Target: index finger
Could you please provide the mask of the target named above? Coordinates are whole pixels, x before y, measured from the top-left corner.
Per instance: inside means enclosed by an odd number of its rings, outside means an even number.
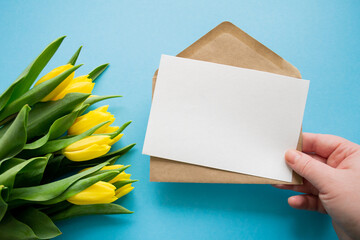
[[[303,150],[301,151],[308,153],[314,153],[322,157],[327,158],[329,157],[331,153],[335,151],[335,150],[340,144],[348,142],[349,141],[345,139],[337,136],[325,134],[303,133]]]

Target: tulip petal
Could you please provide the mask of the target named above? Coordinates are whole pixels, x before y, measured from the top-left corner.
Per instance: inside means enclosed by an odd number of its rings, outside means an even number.
[[[35,86],[39,85],[39,84],[44,82],[48,80],[57,76],[67,70],[73,67],[74,66],[70,64],[66,64],[53,69],[53,70],[46,74],[37,81],[34,85]]]
[[[119,134],[115,137],[112,139],[111,138],[111,142],[108,144],[111,146],[121,139],[122,138],[124,134],[120,133],[122,134]]]
[[[64,149],[64,151],[68,152],[69,151],[76,151],[84,149],[91,146],[95,144],[102,145],[106,145],[111,141],[109,136],[103,135],[91,135],[93,136],[86,137],[72,144],[71,144]]]
[[[74,161],[84,161],[99,157],[104,155],[109,151],[111,147],[109,145],[103,144],[104,145],[93,144],[93,145],[89,147],[82,150],[74,151],[64,151],[63,153],[69,160]]]
[[[73,72],[64,80],[49,94],[44,98],[40,101],[45,102],[51,100],[55,100],[54,98],[62,91],[67,87],[74,77],[74,72]],[[48,80],[57,76],[61,74],[67,70],[71,69],[74,66],[70,64],[66,64],[66,65],[61,66],[54,69],[47,74],[45,75],[41,78],[35,84],[35,86]]]
[[[88,75],[82,75],[84,76],[79,76],[75,78],[71,81],[71,84],[82,82],[86,82],[91,83],[92,81],[89,77],[88,79]]]
[[[66,200],[70,202],[77,205],[99,204],[110,203],[118,199],[115,196],[115,189],[117,188],[108,182],[100,181]]]
[[[121,173],[116,176],[116,177],[109,181],[109,183],[113,183],[124,180],[129,180],[131,176],[131,174],[127,174],[124,172]]]
[[[118,130],[119,130],[120,127],[116,126],[109,126],[101,133],[113,133]]]
[[[108,110],[109,105],[105,105],[103,106],[102,106],[94,110],[95,111],[100,112],[104,112],[105,114]]]
[[[110,170],[119,169],[123,167],[124,167],[124,165],[120,165],[118,164],[116,165],[105,166],[100,170]]]
[[[80,82],[76,83],[71,83],[63,90],[57,95],[52,99],[53,101],[64,98],[66,94],[71,93],[77,92],[78,93],[91,93],[93,89],[95,84],[94,83],[84,82]]]
[[[100,157],[93,162],[97,164],[102,161],[110,159],[114,157],[119,157],[125,154],[133,148],[136,144],[134,143],[132,144],[130,144],[122,148],[107,154],[101,157]]]
[[[106,121],[110,121],[100,128],[95,132],[96,134],[101,133],[111,124],[114,122],[115,118],[113,118],[111,114],[107,112],[102,112],[94,110],[87,113],[77,118],[74,123],[68,130],[68,134],[71,135],[77,135],[82,133],[86,131],[96,125],[100,123]]]
[[[107,160],[111,162],[110,163],[114,164],[116,160],[120,157],[124,155],[133,148],[136,144],[131,144],[129,145],[124,147],[118,150],[112,152],[100,157],[84,162],[78,163],[80,162],[75,162],[69,163],[69,167],[80,167],[84,168],[94,166]]]
[[[116,196],[118,198],[120,198],[132,191],[135,188],[130,185],[132,184],[127,184],[129,185],[126,185],[117,190],[116,191],[115,197]]]

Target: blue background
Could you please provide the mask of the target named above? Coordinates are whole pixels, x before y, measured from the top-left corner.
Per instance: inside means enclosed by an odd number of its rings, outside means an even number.
[[[124,206],[136,212],[131,215],[81,217],[57,223],[64,234],[58,239],[332,239],[336,238],[329,217],[321,214],[291,209],[287,204],[287,198],[294,193],[276,189],[270,186],[254,185],[158,183],[149,183],[149,157],[141,154],[151,100],[151,80],[162,53],[174,56],[224,20],[230,21],[258,40],[297,67],[305,79],[310,79],[311,83],[303,125],[304,131],[337,134],[360,144],[360,46],[360,1],[226,1],[222,0],[202,1],[88,1],[37,1],[0,1],[0,65],[1,77],[0,88],[2,92],[49,42],[62,35],[68,36],[45,71],[66,63],[78,46],[85,45],[78,62],[86,64],[77,72],[85,75],[96,66],[109,61],[112,65],[97,82],[95,89],[96,95],[120,94],[125,96],[121,99],[109,100],[105,103],[110,105],[110,111],[115,114],[117,126],[130,119],[134,122],[126,131],[126,135],[116,147],[135,142],[137,146],[120,161],[133,166],[128,170],[138,182],[134,191],[119,201]]]

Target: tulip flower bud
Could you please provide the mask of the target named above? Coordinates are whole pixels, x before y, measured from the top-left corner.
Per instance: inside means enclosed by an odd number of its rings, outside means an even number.
[[[100,128],[95,132],[95,134],[106,133],[110,133],[114,132],[120,128],[118,127],[114,127],[110,126],[115,120],[114,115],[110,115],[112,114],[108,112],[107,113],[108,105],[106,105],[98,108],[83,115],[77,118],[74,123],[68,130],[68,134],[71,135],[78,135],[101,123],[107,121],[111,121]]]
[[[110,149],[112,144],[113,144],[121,138],[123,134],[119,134],[119,135],[112,139],[106,135],[95,135],[84,138],[68,146],[62,150],[63,154],[71,161],[84,161],[92,159],[99,157],[108,153]]]
[[[41,101],[43,102],[56,100],[54,98],[61,92],[65,89],[74,77],[74,72],[73,72],[63,81],[49,94],[43,99]],[[70,64],[66,64],[66,65],[61,66],[54,69],[48,73],[38,80],[35,84],[35,86],[46,81],[55,77],[67,70],[73,67],[74,66]]]
[[[131,186],[131,183],[129,183],[117,189],[116,190],[116,197],[119,198],[127,194],[133,190],[135,188]],[[130,178],[131,174],[127,174],[123,171],[115,177],[109,181],[108,182],[112,184],[117,183],[115,182],[130,180]],[[124,165],[112,165],[108,166],[104,166],[101,170],[115,170],[124,167]],[[81,172],[85,171],[91,168],[87,168],[80,171]]]
[[[118,199],[115,195],[115,191],[116,187],[108,182],[100,181],[80,192],[73,196],[67,199],[70,203],[77,205],[101,204],[110,203],[115,201]]]

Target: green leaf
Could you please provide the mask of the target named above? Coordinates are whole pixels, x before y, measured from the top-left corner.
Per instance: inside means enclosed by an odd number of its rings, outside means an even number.
[[[1,174],[13,167],[25,161],[26,161],[26,160],[18,158],[9,158],[11,159],[7,159],[1,162],[0,163],[0,174]]]
[[[52,157],[51,153],[49,155],[42,157],[36,157],[28,164],[19,171],[16,175],[14,185],[15,188],[23,187],[27,187],[37,185],[41,182],[45,168],[48,162],[50,157]]]
[[[51,182],[52,181],[59,176],[61,176],[63,171],[63,169],[59,167],[61,167],[62,160],[63,160],[65,156],[63,155],[59,155],[52,158],[50,158],[47,164],[43,175],[42,184]]]
[[[14,114],[13,114],[5,118],[4,120],[0,121],[0,126],[4,125],[5,124],[14,119],[17,115],[17,113],[16,113]]]
[[[14,217],[18,220],[30,227],[36,236],[40,239],[48,239],[53,238],[63,233],[61,233],[61,232],[47,215],[40,211],[32,207],[28,207],[24,209],[20,209],[14,213]],[[13,231],[16,229],[12,229],[9,231]]]
[[[7,192],[7,188],[3,185],[0,185],[0,223],[3,217],[4,217],[8,207],[8,205],[4,200],[3,195],[6,190]]]
[[[73,65],[73,67],[76,63],[78,57],[82,48],[82,46],[79,47],[79,48],[71,58],[68,63],[69,64]]]
[[[78,109],[80,110],[72,112],[71,113],[64,116],[56,120],[51,126],[47,134],[41,138],[31,143],[25,145],[23,149],[35,149],[40,147],[46,144],[48,141],[56,138],[59,137],[66,132],[75,121],[76,119],[79,115],[82,109]]]
[[[0,121],[13,114],[19,111],[25,104],[32,105],[40,101],[45,97],[53,90],[73,72],[82,65],[78,65],[67,70],[57,76],[42,83],[34,87],[19,97],[9,104],[5,106],[3,110],[0,113]]]
[[[78,181],[72,185],[61,194],[55,198],[52,199],[44,202],[39,202],[39,204],[49,205],[58,203],[64,201],[96,183],[100,181],[102,181],[106,178],[110,178],[111,179],[115,177],[118,173],[117,171],[107,171],[109,172],[104,172],[99,174],[82,179]]]
[[[50,127],[54,122],[57,119],[65,115],[70,113],[87,98],[90,94],[78,93],[69,93],[64,98],[56,101],[51,101],[43,103],[39,103],[35,104],[29,113],[27,128],[27,133],[28,141],[35,137],[43,135],[47,133]],[[3,136],[7,129],[11,126],[11,122],[0,128],[0,137]]]
[[[28,140],[33,138],[47,133],[48,130],[55,120],[65,115],[70,113],[87,98],[90,94],[78,93],[69,93],[62,99],[55,101],[44,103],[39,103],[34,106],[29,114],[28,131]]]
[[[0,239],[5,240],[24,240],[35,239],[39,239],[35,234],[31,228],[29,226],[14,218],[10,212],[8,211],[0,223]]]
[[[27,67],[13,83],[0,97],[0,110],[2,110],[6,105],[19,97],[29,90],[29,89],[33,83],[50,60],[57,50],[61,44],[65,36],[64,36],[57,39],[53,42],[49,44],[37,58]]]
[[[15,180],[16,177],[19,172],[28,165],[33,163],[34,162],[39,161],[43,161],[42,157],[39,157],[31,159],[18,164],[4,172],[5,173],[0,174],[0,183],[1,185],[5,185],[7,187],[11,190],[13,188]]]
[[[99,170],[103,167],[109,163],[105,162],[87,170],[71,176],[57,181],[42,185],[32,187],[22,188],[15,188],[10,192],[9,200],[15,200],[19,199],[36,202],[40,202],[47,201],[56,197],[63,193],[70,186],[80,179],[89,175],[90,174]]]
[[[49,141],[44,145],[41,147],[37,149],[31,150],[25,150],[21,153],[24,155],[31,156],[44,155],[44,154],[56,152],[63,149],[71,144],[76,142],[92,134],[98,129],[110,121],[106,121],[106,122],[101,123],[86,131],[78,135],[73,136],[66,138]]]
[[[123,97],[120,95],[109,95],[107,96],[94,96],[90,97],[84,101],[84,105],[89,104],[89,106],[90,106],[100,101],[101,101],[112,98]]]
[[[122,133],[122,131],[133,121],[128,121],[130,122],[127,122],[121,126],[118,130],[112,133],[102,134],[98,134],[101,135],[107,135],[111,137],[111,139],[115,138],[115,137],[121,133]]]
[[[123,181],[118,181],[112,184],[117,188],[118,189],[128,184],[133,183],[139,181],[137,180],[121,180]]]
[[[16,118],[9,127],[0,138],[0,159],[7,159],[12,157],[19,153],[22,150],[26,143],[27,138],[27,134],[26,127],[28,119],[28,114],[30,110],[29,106],[25,104]]]
[[[71,206],[63,211],[60,212],[52,215],[50,215],[51,219],[55,221],[67,219],[79,216],[89,215],[100,214],[129,214],[133,213],[133,212],[119,205],[109,203],[111,204],[105,204],[83,205],[75,205]]]
[[[52,215],[58,212],[60,212],[64,210],[72,205],[71,203],[67,201],[63,201],[53,205],[39,205],[39,209],[43,212],[49,216],[50,215]]]
[[[96,68],[91,72],[90,72],[88,76],[89,76],[90,79],[92,79],[92,81],[95,81],[97,77],[98,77],[105,71],[109,64],[108,63],[106,64],[101,65]]]

